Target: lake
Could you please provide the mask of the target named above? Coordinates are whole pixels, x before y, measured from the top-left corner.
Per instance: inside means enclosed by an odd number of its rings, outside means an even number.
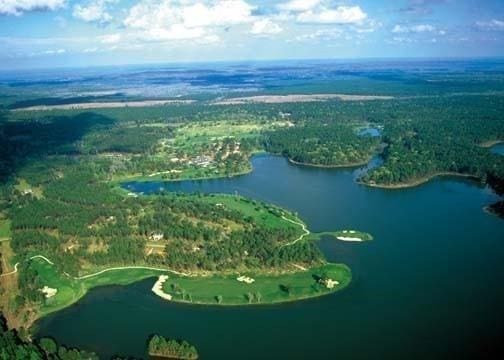
[[[504,155],[504,143],[498,143],[490,148],[492,153],[494,153],[500,155]]]
[[[172,183],[132,183],[124,185],[131,191],[149,193],[163,187],[171,191],[234,192],[257,199],[268,201],[298,212],[313,232],[353,228],[372,233],[375,241],[360,243],[346,243],[327,238],[319,243],[329,261],[346,263],[353,269],[353,283],[342,292],[311,300],[271,306],[231,307],[199,306],[166,302],[149,291],[155,281],[151,278],[129,286],[114,286],[95,289],[75,305],[40,320],[37,336],[53,336],[62,343],[97,352],[105,358],[115,354],[145,357],[146,338],[153,333],[187,340],[197,347],[202,359],[438,359],[475,357],[501,338],[504,318],[504,272],[502,266],[504,255],[504,221],[481,210],[498,198],[489,189],[471,181],[451,178],[436,179],[416,188],[397,190],[384,190],[357,185],[354,181],[360,170],[315,168],[292,165],[283,158],[266,155],[253,158],[254,171],[248,175],[227,179]]]

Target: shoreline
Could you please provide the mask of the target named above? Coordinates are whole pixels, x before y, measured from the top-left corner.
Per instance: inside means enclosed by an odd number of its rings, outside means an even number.
[[[479,146],[487,149],[499,144],[504,143],[504,140],[489,140],[491,141],[487,141],[482,143],[481,142]]]
[[[356,181],[357,184],[364,185],[369,187],[376,188],[391,190],[403,189],[412,188],[422,185],[428,182],[437,177],[458,177],[470,179],[476,181],[478,181],[480,178],[474,175],[469,174],[465,174],[453,172],[440,172],[421,178],[413,180],[407,183],[387,184],[372,184],[360,181]]]
[[[363,166],[367,165],[372,158],[372,156],[370,159],[360,162],[348,164],[336,165],[327,165],[317,164],[298,162],[288,157],[284,156],[282,157],[284,157],[291,163],[295,165],[302,166],[317,168],[334,169],[354,168]]]
[[[337,286],[325,292],[319,292],[306,295],[301,295],[297,297],[294,296],[280,299],[250,303],[218,303],[214,301],[195,301],[183,300],[172,296],[171,299],[169,299],[156,293],[157,296],[166,301],[179,304],[183,304],[191,306],[195,305],[200,306],[231,307],[235,308],[240,307],[258,306],[279,305],[314,299],[337,293],[347,288],[352,283],[353,275],[350,267],[345,264],[326,262],[322,265],[334,265],[345,269],[349,275],[348,281],[340,281]],[[307,269],[291,273],[294,274],[299,272],[303,273],[312,269],[315,269],[319,266],[315,265]],[[164,294],[171,296],[171,294],[168,294],[163,291]],[[278,277],[282,275],[274,275]],[[158,276],[158,281],[160,280]]]
[[[250,169],[245,170],[241,172],[234,173],[227,175],[218,175],[207,177],[188,178],[168,179],[163,178],[158,175],[150,177],[149,175],[143,175],[127,177],[110,180],[109,183],[114,183],[137,182],[158,182],[175,183],[187,181],[198,181],[220,179],[231,178],[246,175],[250,173],[254,170],[252,166]]]

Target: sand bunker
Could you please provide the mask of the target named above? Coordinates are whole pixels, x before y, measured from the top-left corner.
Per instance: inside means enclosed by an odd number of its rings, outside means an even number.
[[[163,291],[163,284],[169,279],[168,275],[160,275],[158,279],[152,288],[152,290],[155,294],[164,299],[167,300],[171,301],[173,297],[169,294],[168,294]]]

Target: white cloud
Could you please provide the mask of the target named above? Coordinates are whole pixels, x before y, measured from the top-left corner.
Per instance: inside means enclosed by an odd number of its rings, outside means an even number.
[[[418,25],[410,26],[395,25],[393,29],[392,30],[393,33],[419,33],[432,32],[436,31],[436,27],[433,26],[428,24],[422,24]]]
[[[98,51],[98,48],[94,47],[95,48],[87,48],[83,50],[83,53],[94,53]]]
[[[118,43],[121,39],[122,38],[120,34],[106,34],[108,35],[99,36],[98,38],[101,43],[106,44],[113,44]]]
[[[305,41],[311,42],[323,40],[325,41],[330,40],[338,39],[344,36],[344,32],[342,29],[336,28],[330,29],[321,29],[314,32],[308,34],[304,34],[300,35],[295,38],[296,41],[307,42]]]
[[[221,26],[240,24],[252,21],[252,10],[255,8],[243,0],[222,0],[216,2],[209,6],[204,4],[205,3],[198,2],[190,6],[185,6],[180,9],[180,16],[182,21],[185,26],[190,27]]]
[[[66,50],[64,49],[57,49],[55,50],[48,50],[44,51],[44,54],[51,55],[62,54],[66,53]]]
[[[255,8],[243,0],[225,0],[215,1],[208,5],[202,1],[196,1],[184,0],[178,1],[164,0],[157,2],[147,0],[143,0],[130,9],[127,17],[123,24],[128,27],[144,29],[161,28],[165,28],[176,24],[180,24],[187,28],[199,28],[217,26],[226,26],[240,24],[253,21],[252,11]]]
[[[181,24],[174,24],[166,28],[161,27],[148,29],[141,33],[137,36],[142,40],[147,41],[159,41],[159,42],[172,40],[176,40],[195,39],[204,37],[206,34],[205,30],[201,28],[188,28]]]
[[[293,0],[288,2],[279,4],[277,7],[281,10],[288,11],[294,11],[292,12],[301,11],[306,11],[314,8],[320,4],[322,0]]]
[[[0,0],[0,14],[9,15],[14,15],[19,16],[25,12],[36,11],[53,11],[63,7],[66,3],[66,0]]]
[[[145,41],[162,41],[191,39],[201,43],[216,43],[221,41],[220,37],[214,33],[216,29],[253,22],[255,18],[252,13],[255,8],[244,0],[215,0],[211,2],[203,0],[163,0],[159,1],[147,0],[142,0],[129,9],[124,24],[127,28],[141,30],[135,36],[139,39]]]
[[[367,14],[358,6],[339,6],[334,9],[323,7],[315,10],[307,10],[297,15],[297,21],[303,23],[333,24],[355,24],[361,22],[367,18]]]
[[[504,31],[504,20],[501,20],[493,19],[489,21],[480,21],[476,22],[475,26],[481,30],[498,31]]]
[[[394,36],[392,39],[392,43],[410,43],[415,42],[415,40],[410,38],[399,36]]]
[[[109,23],[112,19],[112,17],[109,13],[107,9],[107,4],[116,2],[113,0],[91,0],[86,3],[82,5],[76,4],[73,9],[73,16],[84,21],[89,22],[95,22],[103,24]]]
[[[257,35],[274,35],[282,32],[283,28],[269,19],[267,18],[266,18],[255,22],[254,21],[251,31],[252,34]]]

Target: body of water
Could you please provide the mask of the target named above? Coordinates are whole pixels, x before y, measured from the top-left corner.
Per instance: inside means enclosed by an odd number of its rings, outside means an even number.
[[[491,152],[496,153],[494,154],[504,155],[504,143],[499,143],[491,147]]]
[[[106,358],[115,354],[145,357],[146,339],[154,332],[169,337],[186,339],[197,347],[202,359],[300,359],[421,359],[476,358],[501,339],[504,319],[504,272],[502,268],[504,256],[504,221],[481,210],[498,198],[487,188],[464,179],[440,178],[415,188],[399,190],[387,190],[365,187],[353,182],[360,170],[311,168],[289,164],[285,159],[273,156],[258,156],[253,159],[254,172],[236,178],[174,183],[131,183],[124,186],[131,191],[148,193],[163,188],[173,191],[192,191],[234,193],[274,203],[298,212],[314,232],[350,228],[370,232],[376,240],[363,243],[346,243],[327,238],[319,243],[329,261],[346,263],[353,269],[353,283],[342,292],[320,298],[283,305],[240,307],[198,306],[166,302],[149,291],[154,281],[150,279],[132,285],[97,288],[76,304],[39,321],[37,336],[52,336],[62,343],[94,351]]]

